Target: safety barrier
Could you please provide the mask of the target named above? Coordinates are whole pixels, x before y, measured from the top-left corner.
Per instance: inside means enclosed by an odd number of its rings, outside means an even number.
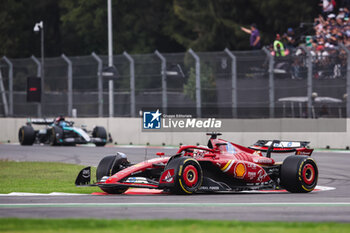
[[[247,146],[261,139],[296,140],[311,141],[310,146],[314,148],[327,148],[325,147],[345,149],[350,146],[350,119],[290,119],[282,118],[280,119],[230,119],[222,120],[234,125],[238,125],[237,132],[224,132],[222,137],[233,142]],[[204,132],[142,132],[142,127],[141,118],[77,118],[69,120],[75,121],[75,126],[87,125],[87,129],[92,129],[95,125],[104,126],[111,135],[113,139],[113,143],[120,145],[169,145],[178,146],[180,143],[185,144],[206,144],[208,138]],[[27,122],[25,118],[0,118],[1,133],[0,134],[0,142],[18,142],[18,129]],[[302,132],[302,129],[308,129],[311,125],[313,129],[323,127],[323,132],[314,131],[312,132]],[[298,132],[291,132],[290,128],[291,124],[299,127]],[[333,127],[338,126],[345,127],[342,131]],[[274,132],[268,132],[272,127]]]

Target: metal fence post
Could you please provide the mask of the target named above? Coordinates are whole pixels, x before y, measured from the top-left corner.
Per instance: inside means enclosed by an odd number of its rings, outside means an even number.
[[[224,48],[226,49],[224,50],[231,59],[231,74],[232,84],[231,88],[232,94],[232,112],[233,118],[237,118],[237,72],[236,61],[236,57],[228,48]]]
[[[1,93],[4,109],[4,114],[6,118],[8,115],[8,105],[6,95],[6,91],[4,87],[2,75],[1,68],[0,71],[0,95]]]
[[[158,50],[156,50],[155,53],[159,58],[161,61],[161,66],[162,84],[162,109],[163,113],[167,114],[167,104],[168,106],[167,99],[167,84],[166,67],[166,61],[165,57],[161,54],[160,54]]]
[[[310,118],[312,118],[313,115],[312,110],[313,110],[312,95],[313,84],[312,83],[312,56],[310,52],[306,47],[307,46],[303,45],[299,47],[301,48],[306,52],[307,56],[307,66],[308,70],[307,77],[307,96],[308,102],[307,100],[308,116]]]
[[[264,46],[263,50],[266,54],[269,59],[269,71],[268,69],[269,75],[269,114],[270,118],[274,118],[275,99],[274,80],[274,56],[272,56],[269,50],[265,47]]]
[[[41,76],[42,74],[42,70],[40,61],[33,55],[32,54],[31,58],[37,65],[37,77],[41,77],[41,85],[43,82],[43,80]],[[38,117],[42,117],[42,106],[43,98],[44,88],[42,84],[41,89],[41,102],[37,104],[37,111]]]
[[[68,106],[67,105],[68,116],[72,116],[73,97],[73,92],[72,94],[73,88],[73,84],[72,77],[73,79],[72,72],[72,63],[70,59],[64,54],[62,54],[61,57],[67,62],[68,66],[68,71],[67,69],[68,77],[68,88],[67,92]]]
[[[6,63],[8,64],[9,68],[8,74],[9,82],[8,90],[9,102],[8,100],[9,108],[9,116],[13,116],[13,64],[5,55],[3,58]]]
[[[196,62],[195,68],[196,78],[196,109],[197,117],[200,118],[201,118],[201,91],[200,74],[200,59],[196,53],[191,49],[189,49],[189,52],[195,60]]]
[[[98,115],[99,117],[103,117],[103,88],[102,75],[103,63],[101,58],[94,52],[92,54],[93,58],[97,61],[98,65],[98,69],[97,73],[98,77]]]
[[[113,80],[109,80],[108,85],[109,83],[109,117],[113,117],[114,115],[114,84]]]
[[[124,51],[123,55],[125,56],[130,63],[130,111],[131,117],[135,117],[136,116],[135,113],[135,73],[134,60],[128,53]]]
[[[41,77],[41,64],[39,60],[33,55],[32,54],[31,59],[36,63],[37,67],[37,77]]]
[[[346,99],[346,114],[347,118],[350,118],[350,51],[344,44],[340,43],[340,47],[346,52],[347,56],[347,63],[346,80],[347,80],[346,85],[346,94],[347,92]]]

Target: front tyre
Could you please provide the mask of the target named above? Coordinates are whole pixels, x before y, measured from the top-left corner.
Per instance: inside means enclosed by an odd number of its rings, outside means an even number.
[[[199,190],[202,184],[203,177],[203,173],[200,165],[197,160],[187,157],[178,157],[180,158],[175,158],[171,160],[167,167],[175,167],[174,186],[169,190],[173,193],[178,194],[192,194]]]
[[[92,136],[92,137],[96,138],[100,138],[101,140],[101,142],[95,142],[95,145],[99,147],[100,146],[105,146],[105,145],[107,141],[107,133],[104,127],[97,126],[93,129]]]
[[[35,135],[35,131],[32,126],[26,125],[27,126],[23,126],[19,129],[18,138],[21,145],[32,145],[34,142],[36,137]]]
[[[317,184],[318,176],[318,169],[317,165],[313,159],[307,156],[298,156],[294,155],[286,158],[283,162],[281,169],[281,185],[288,191],[294,193],[305,193],[313,191]]]
[[[111,176],[127,167],[130,163],[127,159],[126,155],[122,153],[117,153],[117,155],[113,155],[105,156],[99,163],[96,172],[96,176],[97,182],[101,182],[99,181],[105,176]],[[99,187],[105,192],[111,194],[120,194],[125,192],[128,188],[105,188]]]

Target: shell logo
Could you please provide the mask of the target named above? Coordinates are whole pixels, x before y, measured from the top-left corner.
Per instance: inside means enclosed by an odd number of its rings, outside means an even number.
[[[236,177],[241,178],[243,178],[244,174],[245,176],[246,170],[245,165],[241,163],[238,163],[235,168],[235,173]]]

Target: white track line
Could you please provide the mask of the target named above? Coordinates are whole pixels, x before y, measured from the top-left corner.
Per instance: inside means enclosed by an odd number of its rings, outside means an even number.
[[[0,208],[22,208],[29,207],[33,208],[50,207],[261,207],[267,207],[296,206],[300,206],[339,207],[350,207],[350,202],[294,202],[278,202],[280,203],[272,202],[266,203],[24,203],[4,204],[0,204]]]
[[[46,194],[47,193],[36,193],[18,192],[10,192],[12,193],[4,194],[0,194],[0,196],[71,196],[88,195],[92,195],[90,194],[86,194],[72,193],[68,193],[54,192]],[[241,193],[277,193],[280,191],[278,190],[269,190],[263,191],[255,190],[251,190],[249,191],[241,191]],[[329,191],[337,189],[333,187],[321,186],[316,186],[316,189],[319,189],[315,192],[322,191]]]

